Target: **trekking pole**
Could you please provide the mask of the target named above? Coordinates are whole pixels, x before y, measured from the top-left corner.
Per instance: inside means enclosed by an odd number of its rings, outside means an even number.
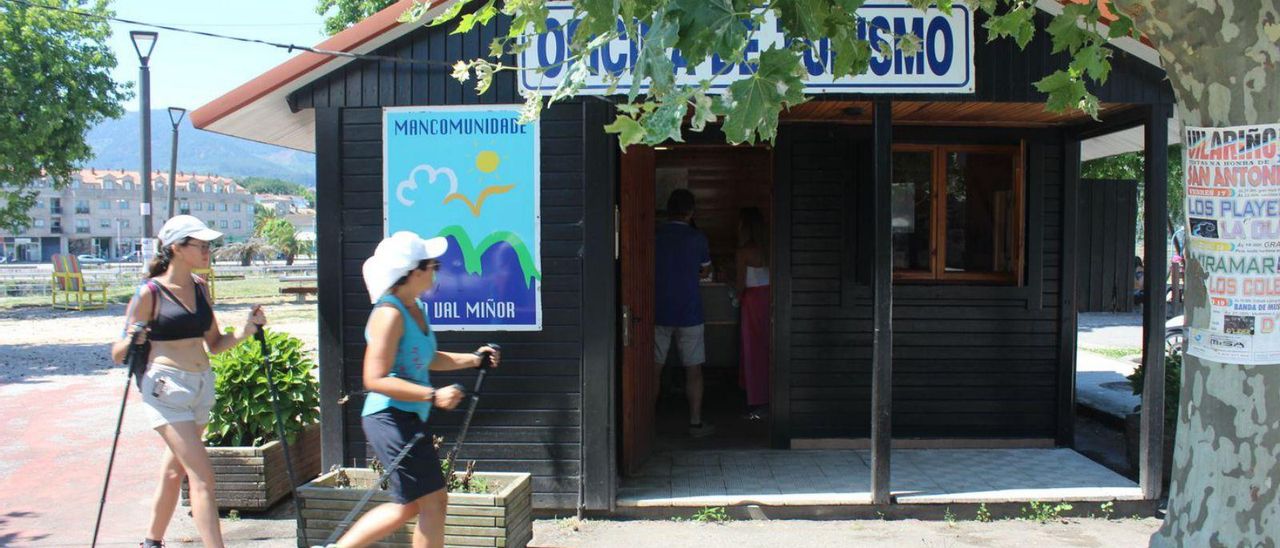
[[[363,497],[351,510],[335,528],[322,546],[328,546],[332,545],[357,516],[384,482],[388,480],[398,467],[402,461],[419,441],[425,437],[425,433],[419,432],[412,438],[386,468],[378,480],[368,489]]]
[[[417,443],[425,437],[425,433],[419,432],[412,438],[385,469],[382,475],[366,492],[362,498],[343,519],[325,541],[324,546],[332,545],[357,516],[381,485],[389,479],[392,473],[396,471],[403,460]],[[478,402],[478,393],[482,385],[487,369],[492,368],[492,352],[478,353],[481,358],[480,371],[471,397],[472,399],[463,423],[458,440],[448,456],[450,468],[452,469],[453,460],[464,438]],[[502,348],[496,344],[486,344],[497,352]]]
[[[142,350],[145,344],[139,341],[140,335],[145,337],[145,323],[136,322],[131,325],[135,330],[133,334],[125,356],[125,363],[128,368],[126,379],[107,469],[97,514],[91,546],[96,547],[111,475],[119,439],[121,432],[123,418],[127,402],[131,378],[136,375],[140,378],[138,371],[141,371],[143,366],[140,362],[147,360],[146,352]]]
[[[479,354],[481,360],[479,371],[474,387],[469,396],[470,402],[454,446],[447,455],[448,470],[453,470],[456,457],[462,446],[479,401],[479,395],[486,373],[492,366],[492,352],[487,351]],[[501,352],[501,346],[495,343],[489,343],[485,345],[496,351]]]
[[[284,429],[284,421],[279,404],[280,396],[273,377],[269,348],[265,337],[263,325],[259,325],[254,337],[260,345],[267,381],[272,399],[272,406],[276,421],[276,433],[282,445],[296,517],[297,526],[305,542],[307,538],[306,531],[306,525],[297,491],[297,482],[289,446]]]

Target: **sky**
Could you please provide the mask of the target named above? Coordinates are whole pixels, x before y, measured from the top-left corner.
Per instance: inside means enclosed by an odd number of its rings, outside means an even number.
[[[284,49],[163,30],[157,30],[159,34],[151,58],[151,103],[153,110],[176,106],[193,110],[294,56]],[[115,0],[112,5],[117,17],[196,30],[305,46],[313,46],[328,37],[323,30],[323,18],[315,13],[316,0]],[[109,42],[116,55],[118,65],[112,76],[119,82],[137,82],[139,62],[129,36],[130,30],[156,30],[112,22],[113,34]],[[139,111],[140,99],[136,96],[124,104],[128,111]]]

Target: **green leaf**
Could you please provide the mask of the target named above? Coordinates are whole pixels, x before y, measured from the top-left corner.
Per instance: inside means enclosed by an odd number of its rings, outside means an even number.
[[[1036,8],[1032,7],[1024,7],[1020,6],[1001,15],[992,15],[983,26],[989,31],[988,42],[993,41],[998,38],[1013,37],[1021,49],[1024,49],[1034,36],[1035,31],[1034,16]]]
[[[1082,48],[1076,52],[1069,66],[1078,73],[1086,74],[1090,78],[1099,83],[1106,83],[1111,67],[1109,60],[1112,52],[1100,43],[1094,43]]]
[[[1114,39],[1129,36],[1136,38],[1137,34],[1134,28],[1134,23],[1132,19],[1126,15],[1117,12],[1117,19],[1109,24],[1108,37]]]
[[[831,0],[776,0],[769,5],[778,15],[778,21],[782,26],[786,35],[799,38],[800,37],[815,40],[825,37],[825,23],[833,6]]]
[[[772,47],[760,55],[758,71],[750,77],[735,82],[728,87],[732,98],[722,128],[731,143],[755,142],[761,140],[772,141],[776,136],[779,111],[785,106],[800,104],[806,101],[801,78],[803,70],[799,57],[789,50]]]
[[[862,74],[868,69],[871,56],[871,49],[868,41],[857,39],[856,30],[843,29],[830,38],[830,46],[834,52],[834,57],[832,69],[833,75],[837,78]]]
[[[456,2],[438,15],[436,18],[429,22],[426,26],[433,27],[442,25],[456,18],[461,12],[472,0],[456,0]]]
[[[627,97],[632,100],[639,94],[640,87],[644,80],[649,80],[649,95],[660,96],[670,92],[675,85],[674,66],[668,51],[677,41],[678,27],[665,12],[656,15],[652,24],[645,35],[632,70],[632,84]]]
[[[685,59],[692,65],[698,65],[713,53],[718,53],[727,60],[733,60],[731,57],[745,48],[747,41],[747,30],[739,19],[733,4],[730,0],[671,0],[671,9],[676,15],[679,26],[678,38],[675,44]]]
[[[449,34],[464,34],[471,31],[477,24],[482,25],[487,24],[498,12],[494,5],[496,0],[489,0],[487,3],[471,13],[463,15],[455,29]]]
[[[603,129],[608,133],[618,135],[619,144],[621,149],[625,150],[628,146],[643,143],[646,133],[645,127],[635,119],[627,115],[619,114],[612,123],[605,125]]]
[[[715,122],[717,118],[713,108],[714,102],[712,98],[708,96],[700,90],[693,95],[692,100],[694,107],[694,113],[690,123],[691,130],[697,132],[703,131],[706,124]]]

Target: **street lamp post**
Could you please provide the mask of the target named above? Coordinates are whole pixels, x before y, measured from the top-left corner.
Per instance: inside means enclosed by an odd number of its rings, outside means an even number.
[[[150,87],[149,59],[153,50],[158,34],[152,31],[131,31],[130,36],[140,61],[139,86],[140,90],[141,148],[141,181],[143,188],[143,198],[140,206],[143,228],[143,238],[149,240],[152,236],[151,156]]]
[[[176,182],[176,170],[178,154],[178,134],[179,126],[186,113],[186,109],[178,107],[169,107],[168,111],[172,126],[171,166],[170,173],[170,181],[168,199],[168,217],[171,218],[177,215],[175,207]]]

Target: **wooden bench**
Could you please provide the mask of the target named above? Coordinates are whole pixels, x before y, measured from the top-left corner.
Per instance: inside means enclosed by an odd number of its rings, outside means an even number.
[[[91,287],[87,285],[76,256],[68,254],[56,254],[51,257],[53,269],[51,281],[51,307],[78,311],[102,309],[107,308],[107,289],[105,285]]]
[[[318,295],[318,288],[314,286],[291,286],[289,287],[283,287],[279,290],[281,294],[290,294],[295,295],[295,303],[306,303],[306,295]]]
[[[306,295],[318,295],[317,278],[314,276],[283,276],[279,278],[281,283],[286,284],[300,284],[300,285],[281,287],[280,294],[292,294],[296,298],[295,303],[306,303]]]

